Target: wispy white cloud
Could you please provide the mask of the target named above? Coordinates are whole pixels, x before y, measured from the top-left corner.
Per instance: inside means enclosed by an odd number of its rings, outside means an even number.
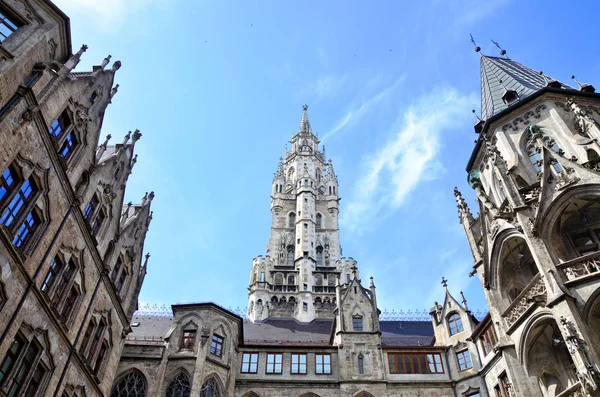
[[[406,79],[406,75],[402,75],[392,84],[388,86],[384,89],[365,99],[360,97],[354,100],[355,105],[350,108],[338,121],[333,128],[326,133],[321,139],[322,143],[326,140],[346,127],[350,127],[358,122],[366,115],[369,110],[393,93]],[[380,76],[376,76],[376,77],[368,81],[367,86],[371,87],[380,83],[381,79]]]
[[[299,91],[298,96],[306,100],[308,98],[317,103],[323,100],[336,97],[344,87],[349,78],[349,73],[344,73],[342,74],[332,74],[320,76],[314,81],[306,85]]]
[[[340,222],[349,230],[360,234],[369,224],[370,220],[393,214],[405,201],[409,194],[416,189],[421,182],[436,178],[445,171],[437,157],[440,146],[442,133],[465,122],[466,109],[476,100],[474,94],[464,95],[453,88],[443,88],[423,96],[405,110],[398,118],[391,129],[389,140],[373,153],[367,154],[361,164],[359,170],[361,176],[353,187],[353,191]]]

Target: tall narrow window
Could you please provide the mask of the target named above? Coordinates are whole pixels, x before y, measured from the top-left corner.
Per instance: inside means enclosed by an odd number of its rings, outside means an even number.
[[[323,227],[322,224],[322,215],[319,213],[317,213],[316,218],[316,228],[321,229]]]
[[[31,236],[34,232],[36,228],[40,223],[40,219],[36,212],[32,211],[25,218],[25,219],[19,228],[12,242],[13,245],[17,247],[22,247]]]
[[[287,247],[287,265],[289,266],[293,266],[294,264],[294,255],[295,247],[292,245],[291,245]]]
[[[89,353],[88,358],[91,361],[96,354],[96,353],[100,345],[100,342],[104,335],[106,328],[106,323],[104,319],[101,319],[99,324],[94,334]]]
[[[487,356],[493,349],[497,342],[495,331],[491,323],[483,332],[480,338],[482,349],[485,357]]]
[[[111,275],[111,280],[114,282],[116,282],[118,276],[121,270],[122,264],[121,257],[118,257],[116,262],[112,270]]]
[[[217,335],[213,335],[211,344],[210,353],[219,357],[223,356],[222,355],[222,353],[224,338],[222,337]]]
[[[450,335],[454,335],[464,330],[461,317],[458,313],[454,313],[448,318],[448,322],[450,331]]]
[[[93,236],[97,236],[104,221],[106,217],[103,210],[99,208],[98,212],[92,222],[90,231]]]
[[[305,354],[291,354],[291,373],[294,374],[305,374],[308,372],[306,371],[307,355]]]
[[[17,21],[12,18],[10,18],[4,10],[0,9],[0,43],[2,42],[18,29],[21,25]]]
[[[352,318],[353,330],[355,331],[362,332],[363,330],[363,317],[361,316],[355,316]]]
[[[331,374],[331,355],[329,354],[315,354],[315,373],[318,374]]]
[[[258,353],[243,353],[242,360],[241,374],[242,373],[257,373],[258,369]]]
[[[362,355],[359,355],[358,360],[358,371],[360,375],[364,374],[364,360]]]
[[[8,396],[17,396],[27,387],[27,379],[28,377],[34,369],[35,363],[40,352],[40,348],[35,342],[31,342],[28,347],[22,360],[16,370],[15,375],[12,381],[13,382],[8,391]]]
[[[323,260],[323,248],[320,246],[319,245],[316,249],[316,260],[317,266],[322,266]]]
[[[63,268],[63,264],[61,259],[57,256],[52,262],[49,270],[47,275],[41,288],[42,292],[49,294],[52,288],[55,284],[58,277]]]
[[[98,201],[96,195],[94,195],[86,207],[83,214],[84,218],[84,219],[89,220],[94,213],[98,204]]]
[[[44,376],[47,371],[42,363],[38,363],[32,377],[31,378],[27,387],[26,391],[24,395],[27,397],[34,397],[42,381]]]
[[[101,346],[97,357],[93,367],[94,371],[94,373],[98,374],[102,366],[105,357],[108,350],[108,346],[106,342],[104,341]]]
[[[79,292],[76,286],[72,286],[70,291],[60,313],[60,320],[65,323],[69,320],[74,309],[76,303],[79,296]]]
[[[282,354],[280,353],[274,353],[276,354],[268,353],[267,356],[266,373],[271,374],[281,374],[282,372]]]
[[[23,184],[9,204],[0,219],[0,223],[8,227],[10,227],[13,222],[26,208],[28,204],[37,191],[37,188],[32,178],[28,178]]]
[[[80,346],[79,352],[85,357],[87,357],[86,352],[88,346],[91,340],[96,324],[94,320],[90,320],[90,321],[86,330]]]
[[[0,204],[5,198],[9,197],[11,192],[16,188],[18,180],[17,179],[17,175],[15,171],[10,167],[5,170],[0,177]]]
[[[124,268],[121,272],[115,285],[116,290],[120,293],[124,285],[127,278],[127,270]]]
[[[77,267],[71,258],[68,263],[66,269],[62,273],[62,275],[52,298],[52,307],[57,310],[60,307],[64,297],[65,297],[72,280],[74,278]]]
[[[296,217],[294,212],[290,212],[288,216],[288,227],[292,228],[295,227],[295,221]]]
[[[259,277],[260,282],[265,282],[265,272],[260,272],[260,279]]]
[[[2,385],[8,376],[11,372],[19,356],[25,345],[25,340],[18,334],[7,352],[5,357],[0,367],[0,385]]]
[[[59,155],[64,159],[68,159],[71,155],[77,143],[76,137],[75,137],[73,133],[69,133],[64,140],[62,145],[60,149],[59,150]]]

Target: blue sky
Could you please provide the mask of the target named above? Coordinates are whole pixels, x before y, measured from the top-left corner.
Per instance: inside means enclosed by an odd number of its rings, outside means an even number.
[[[109,54],[124,63],[115,80],[121,86],[106,114],[103,134],[112,134],[116,143],[130,130],[138,127],[144,135],[136,147],[139,158],[128,185],[127,199],[138,203],[145,191],[155,190],[154,217],[145,245],[152,256],[140,300],[146,303],[212,301],[227,307],[246,307],[251,259],[265,251],[270,225],[269,197],[272,177],[287,140],[298,128],[304,103],[308,104],[312,127],[321,137],[338,175],[341,200],[340,225],[343,251],[358,261],[362,280],[374,276],[380,309],[429,309],[435,300],[443,300],[442,275],[448,279],[450,291],[457,297],[463,289],[471,308],[486,309],[478,279],[468,277],[473,261],[458,220],[452,188],[458,185],[474,209],[474,196],[467,185],[465,168],[474,140],[472,108],[479,110],[479,59],[468,37],[471,32],[486,55],[499,55],[490,38],[498,41],[513,59],[570,84],[572,74],[599,87],[600,54],[597,50],[597,28],[584,17],[598,14],[600,5],[590,0],[581,2],[485,0],[449,1],[330,1],[54,0],[71,18],[73,46],[76,51],[83,42],[90,46],[77,70],[88,70]]]

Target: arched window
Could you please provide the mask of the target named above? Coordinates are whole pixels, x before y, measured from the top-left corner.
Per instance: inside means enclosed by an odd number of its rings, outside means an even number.
[[[336,278],[334,274],[330,274],[329,276],[328,274],[328,286],[335,286],[335,282]]]
[[[318,274],[316,275],[315,276],[315,285],[318,286],[322,286],[323,284],[323,280],[322,275]]]
[[[322,215],[319,213],[317,213],[316,218],[316,226],[318,229],[322,228]]]
[[[543,132],[536,126],[530,126],[528,129],[528,138],[526,142],[526,150],[530,161],[534,167],[535,170],[538,174],[542,172],[542,165],[543,161],[540,148],[536,146],[536,140],[541,139],[543,144],[548,148],[554,152],[560,154],[562,150],[553,138],[544,132]],[[551,168],[554,173],[558,174],[563,172],[561,165],[557,162],[553,162]]]
[[[277,273],[274,278],[274,281],[275,285],[282,285],[283,283],[283,275],[279,273]]]
[[[189,397],[191,388],[189,378],[181,371],[170,383],[167,389],[166,397]]]
[[[294,264],[294,260],[295,248],[293,245],[289,245],[287,248],[287,263],[289,266],[293,266]]]
[[[288,227],[295,227],[296,217],[294,212],[290,212],[288,216]]]
[[[145,397],[147,392],[147,383],[146,379],[142,373],[138,370],[134,370],[124,375],[119,378],[117,383],[113,387],[111,397]]]
[[[364,374],[364,359],[361,353],[358,358],[358,371],[360,375]]]
[[[220,392],[216,381],[214,378],[209,379],[203,383],[200,393],[200,397],[220,397],[222,396]]]
[[[458,313],[454,313],[448,318],[448,322],[451,336],[463,331],[464,329],[460,315]]]
[[[289,277],[288,275],[288,285],[295,285],[295,277],[294,275],[290,275]]]
[[[288,171],[288,182],[290,182],[294,180],[294,168],[292,167],[290,167]]]
[[[319,245],[316,249],[316,258],[317,266],[321,266],[322,265],[323,257],[323,248],[320,246]]]

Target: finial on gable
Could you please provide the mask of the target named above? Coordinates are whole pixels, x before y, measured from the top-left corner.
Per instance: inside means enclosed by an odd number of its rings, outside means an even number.
[[[448,280],[444,278],[446,277],[442,277],[442,279],[441,283],[443,287],[447,289],[447,282]]]
[[[465,310],[465,311],[469,311],[466,298],[465,297],[463,293],[463,291],[461,291],[460,294],[462,298],[462,304]]]
[[[578,80],[576,79],[575,75],[572,75],[571,77],[577,84],[581,92],[588,92],[593,93],[595,92],[595,88],[591,85],[586,83],[582,83]]]
[[[119,88],[119,84],[116,84],[111,90],[109,96],[110,99],[112,100],[112,99],[116,93],[117,93]]]
[[[122,143],[123,146],[125,146],[129,140],[131,136],[132,132],[130,130],[124,137],[124,139]]]
[[[120,68],[122,65],[121,61],[117,60],[118,61],[114,62],[111,68],[111,70],[113,73],[120,69]]]

